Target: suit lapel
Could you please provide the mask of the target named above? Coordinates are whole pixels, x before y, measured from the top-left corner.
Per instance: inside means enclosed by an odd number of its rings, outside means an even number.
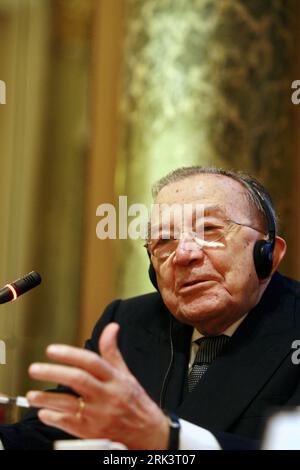
[[[185,374],[187,369],[187,365],[192,328],[179,323],[175,321],[161,300],[157,314],[152,317],[151,322],[142,325],[128,324],[126,331],[129,331],[129,335],[130,341],[125,338],[125,343],[130,346],[123,350],[122,353],[126,363],[130,365],[130,369],[135,376],[153,399],[164,408],[175,409],[181,401]],[[170,327],[172,330],[172,345],[171,342],[171,334]]]
[[[172,322],[172,339],[173,359],[170,371],[166,377],[165,391],[161,405],[163,409],[174,410],[179,406],[182,401],[186,376],[188,368],[188,363],[189,359],[191,338],[193,330],[193,328],[189,326],[181,324],[173,319]]]

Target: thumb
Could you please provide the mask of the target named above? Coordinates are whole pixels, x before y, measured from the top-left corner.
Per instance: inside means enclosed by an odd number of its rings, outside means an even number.
[[[119,324],[115,323],[109,323],[104,329],[99,339],[99,351],[102,357],[110,364],[114,367],[125,372],[129,372],[126,364],[118,348],[117,343],[117,336],[120,328]]]

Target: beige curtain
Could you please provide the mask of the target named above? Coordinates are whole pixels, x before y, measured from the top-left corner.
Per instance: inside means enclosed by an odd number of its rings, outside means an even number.
[[[23,393],[30,385],[27,374],[27,367],[32,360],[45,360],[44,349],[51,342],[76,342],[81,280],[81,248],[83,228],[83,211],[84,189],[88,150],[88,85],[90,38],[88,34],[93,2],[87,1],[14,0],[9,2],[0,0],[0,47],[3,77],[7,84],[7,104],[0,109],[0,142],[1,154],[0,193],[1,199],[0,212],[2,227],[0,234],[0,278],[2,283],[34,269],[40,272],[43,278],[42,286],[12,304],[1,306],[0,327],[0,337],[7,343],[7,365],[1,366],[0,391],[9,394]]]
[[[116,294],[115,282],[116,240],[99,240],[96,236],[96,226],[99,219],[96,216],[96,210],[99,205],[105,203],[115,204],[115,173],[117,153],[118,133],[118,108],[119,90],[122,56],[122,46],[124,22],[124,4],[123,0],[112,1],[108,0],[98,0],[93,22],[92,85],[90,95],[92,117],[91,130],[92,134],[91,145],[91,154],[87,171],[86,184],[84,236],[82,256],[82,277],[81,314],[79,326],[79,338],[81,343],[90,336],[92,328],[107,304],[115,298]]]
[[[31,257],[34,249],[34,242],[38,237],[38,231],[35,222],[35,208],[37,204],[36,186],[38,182],[38,170],[42,145],[43,119],[45,106],[47,63],[46,59],[49,42],[49,20],[50,10],[48,1],[33,6],[33,2],[0,1],[0,35],[1,79],[5,79],[7,90],[6,104],[0,108],[0,159],[1,163],[0,182],[0,217],[1,221],[0,242],[1,261],[0,266],[0,279],[3,284],[34,268]],[[35,341],[24,339],[24,326],[28,319],[27,315],[32,298],[29,293],[27,298],[16,303],[1,306],[0,327],[0,337],[6,344],[6,365],[1,365],[0,384],[1,392],[14,393],[18,390],[24,376],[24,349]]]

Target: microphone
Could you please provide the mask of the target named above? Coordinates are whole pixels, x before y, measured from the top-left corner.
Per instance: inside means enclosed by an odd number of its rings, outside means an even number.
[[[42,280],[40,274],[35,271],[33,271],[25,276],[11,283],[5,285],[0,291],[0,304],[16,300],[19,296],[25,293],[40,284]]]

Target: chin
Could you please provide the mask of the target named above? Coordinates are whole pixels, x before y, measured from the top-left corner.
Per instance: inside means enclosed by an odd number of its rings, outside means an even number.
[[[228,301],[228,299],[222,297],[214,296],[212,297],[204,298],[192,300],[190,302],[184,301],[178,303],[176,311],[176,316],[178,320],[192,325],[210,323],[211,321],[215,322],[217,319],[221,320],[227,312],[232,314],[233,307]]]
[[[210,322],[217,323],[225,316],[227,317],[232,315],[236,308],[231,297],[227,292],[223,290],[216,292],[212,292],[195,296],[187,296],[181,297],[174,294],[170,295],[170,292],[163,292],[163,294],[169,294],[163,296],[164,301],[170,311],[174,316],[178,320],[186,324],[193,325],[191,326],[209,324]]]
[[[215,318],[219,316],[222,309],[210,308],[205,308],[205,305],[198,306],[194,305],[180,305],[178,307],[176,317],[181,320],[187,323],[194,324]]]

